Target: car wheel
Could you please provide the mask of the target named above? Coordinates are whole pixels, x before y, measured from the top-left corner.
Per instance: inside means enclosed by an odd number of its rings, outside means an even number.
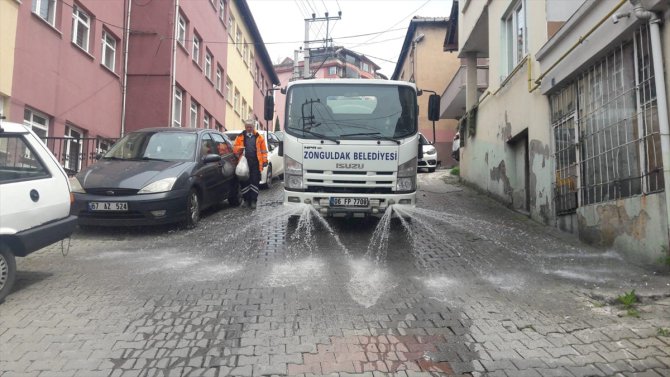
[[[1,303],[9,293],[14,283],[16,275],[16,264],[14,255],[8,247],[4,245],[0,245],[0,301]]]
[[[186,228],[191,229],[196,227],[200,219],[200,206],[198,194],[195,189],[191,189],[191,190],[187,199],[185,224]]]
[[[266,180],[265,185],[264,183],[265,188],[270,188],[272,184],[273,175],[272,174],[272,166],[270,163],[267,168]]]
[[[242,202],[242,195],[239,180],[236,180],[228,195],[228,202],[230,206],[234,206],[235,207],[239,206]]]

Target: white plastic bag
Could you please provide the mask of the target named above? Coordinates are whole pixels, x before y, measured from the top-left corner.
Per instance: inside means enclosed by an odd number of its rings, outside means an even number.
[[[235,172],[239,179],[244,180],[248,180],[250,176],[250,172],[248,163],[246,158],[243,154],[237,165]]]

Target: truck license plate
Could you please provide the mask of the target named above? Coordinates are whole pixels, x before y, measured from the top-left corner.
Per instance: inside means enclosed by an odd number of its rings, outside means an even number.
[[[88,207],[90,211],[128,211],[128,202],[89,202]]]
[[[369,207],[369,202],[368,198],[360,198],[338,197],[330,197],[330,206],[337,207]]]

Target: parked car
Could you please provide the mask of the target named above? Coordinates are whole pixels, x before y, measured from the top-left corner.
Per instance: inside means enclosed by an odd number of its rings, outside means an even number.
[[[76,217],[70,215],[71,198],[67,175],[57,160],[35,133],[22,124],[4,122],[0,122],[0,302],[9,294],[16,277],[16,264],[15,257],[23,257],[46,246],[70,236],[76,227]]]
[[[275,176],[283,180],[284,172],[284,158],[278,155],[280,139],[272,132],[258,131],[266,140],[268,148],[268,166],[262,170],[261,174],[260,185],[268,188]],[[233,144],[236,137],[241,134],[244,130],[235,130],[233,131],[224,131]]]
[[[431,142],[429,142],[423,134],[419,134],[420,138],[420,143],[422,147],[423,153],[423,158],[419,159],[418,164],[418,168],[426,168],[430,172],[435,172],[438,162],[437,150]]]
[[[97,162],[77,174],[71,181],[74,198],[72,213],[79,216],[79,225],[114,226],[162,224],[180,222],[188,228],[195,227],[199,221],[201,210],[226,200],[232,206],[239,206],[242,200],[239,182],[234,172],[237,163],[230,141],[221,133],[213,130],[164,127],[144,129],[130,133],[121,139]]]

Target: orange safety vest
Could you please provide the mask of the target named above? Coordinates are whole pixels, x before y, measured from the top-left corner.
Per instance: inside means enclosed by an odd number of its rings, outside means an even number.
[[[266,144],[264,139],[262,135],[258,132],[254,130],[254,134],[256,137],[256,150],[257,158],[259,162],[259,171],[262,171],[263,165],[268,163],[268,152]],[[233,148],[233,152],[238,156],[238,160],[241,159],[242,154],[244,146],[244,138],[247,131],[242,131],[235,139]]]

